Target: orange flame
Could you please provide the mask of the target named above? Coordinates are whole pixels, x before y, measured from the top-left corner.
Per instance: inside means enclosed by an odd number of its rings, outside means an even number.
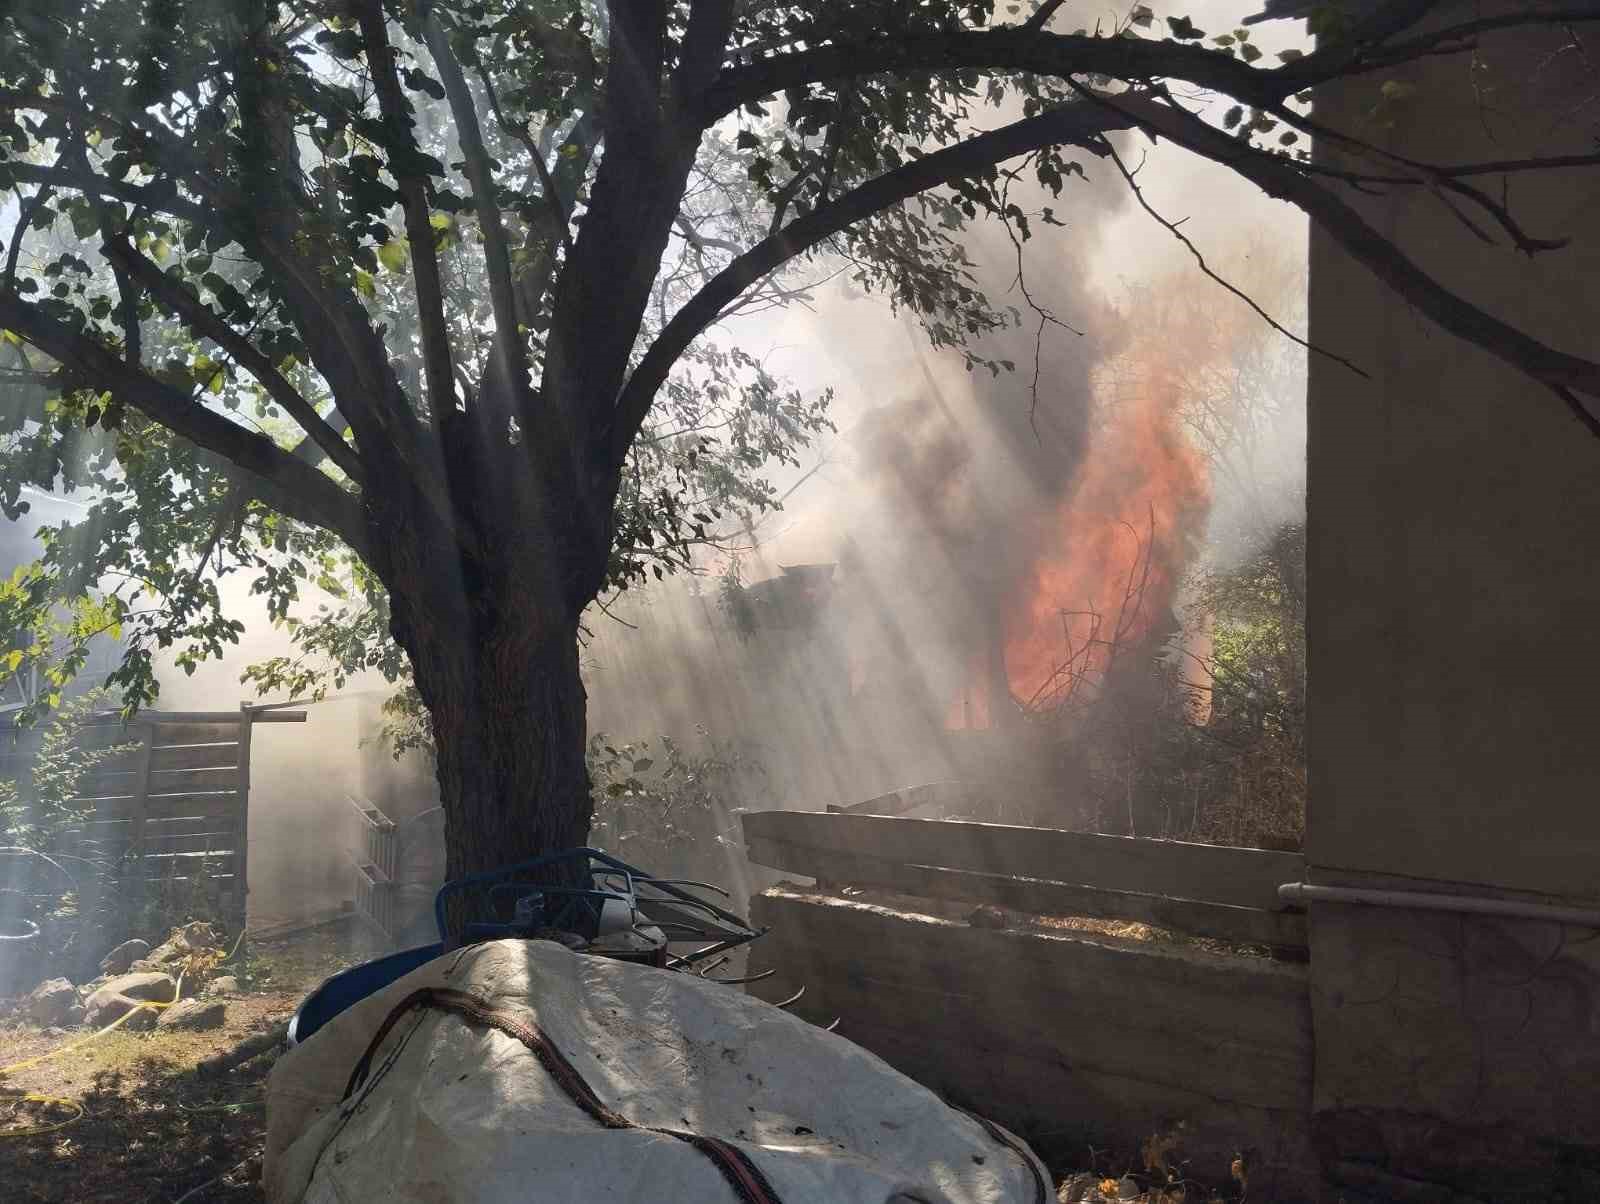
[[[1195,529],[1204,517],[1210,491],[1205,461],[1181,431],[1178,410],[1181,391],[1169,372],[1146,369],[1132,399],[1118,403],[1092,441],[1077,483],[1048,518],[1040,555],[1005,613],[1005,664],[1013,694],[1026,705],[1046,707],[1065,701],[1076,685],[1103,675],[1115,650],[1138,642],[1169,614]]]

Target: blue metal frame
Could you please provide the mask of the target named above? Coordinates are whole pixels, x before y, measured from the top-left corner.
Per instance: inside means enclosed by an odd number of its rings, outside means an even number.
[[[491,871],[485,871],[446,883],[435,896],[435,918],[440,936],[439,942],[394,953],[349,968],[328,978],[303,1001],[289,1024],[289,1044],[298,1044],[348,1008],[462,944],[527,935],[513,923],[475,921],[465,925],[461,940],[451,940],[446,917],[449,898],[479,890],[491,900],[510,892],[536,893],[561,899],[559,908],[544,915],[547,926],[577,932],[576,920],[585,919],[584,929],[598,922],[600,908],[608,898],[632,903],[637,886],[647,886],[742,931],[738,938],[721,941],[668,963],[681,969],[762,935],[744,919],[680,888],[685,884],[720,890],[707,884],[657,878],[598,849],[583,847],[558,852]],[[533,881],[531,871],[582,858],[591,883],[590,888],[550,886]],[[602,878],[621,875],[625,890],[594,886],[597,877]]]

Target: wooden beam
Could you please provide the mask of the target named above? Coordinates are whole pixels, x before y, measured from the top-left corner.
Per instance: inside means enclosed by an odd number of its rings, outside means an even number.
[[[151,796],[178,794],[222,792],[239,790],[243,788],[241,777],[243,771],[240,767],[231,766],[218,768],[169,771],[152,771],[149,789]]]
[[[854,804],[840,806],[828,805],[827,813],[897,816],[925,807],[933,806],[946,811],[954,808],[968,806],[982,799],[983,792],[971,784],[953,780],[930,783],[904,788]]]
[[[756,838],[748,842],[749,859],[759,864],[813,878],[919,897],[991,905],[1034,916],[1080,916],[1135,921],[1196,936],[1287,949],[1305,949],[1308,940],[1306,920],[1303,915],[1042,880],[902,863],[848,853],[828,852]]]
[[[259,710],[241,701],[239,712],[239,742],[237,750],[237,774],[239,795],[237,812],[239,832],[233,905],[238,930],[243,933],[248,923],[248,832],[252,734],[255,722],[305,722],[305,711]]]
[[[984,823],[779,811],[746,813],[742,818],[746,839],[812,850],[819,858],[843,854],[908,865],[928,866],[1276,911],[1284,910],[1277,897],[1278,884],[1304,879],[1304,859],[1295,854]],[[840,876],[830,870],[824,877],[837,881]]]
[[[237,743],[239,736],[239,722],[236,720],[224,723],[161,723],[154,726],[157,747],[212,744],[217,743]]]
[[[218,723],[237,724],[241,721],[241,711],[216,711],[182,712],[140,711],[136,717],[136,721],[160,724],[214,724]],[[303,710],[271,710],[250,708],[255,723],[302,723],[307,721],[307,712]],[[115,711],[90,717],[85,725],[119,724],[123,722],[121,715]]]
[[[187,769],[235,768],[239,766],[241,747],[240,743],[220,743],[155,747],[150,754],[150,770],[155,771],[173,771]]]

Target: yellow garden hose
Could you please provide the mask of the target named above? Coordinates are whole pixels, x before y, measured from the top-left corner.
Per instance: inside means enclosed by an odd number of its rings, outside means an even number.
[[[180,969],[175,985],[174,999],[167,1002],[141,1001],[113,1022],[93,1033],[43,1054],[0,1068],[0,1080],[17,1071],[29,1068],[81,1047],[119,1028],[139,1011],[163,1011],[179,1001],[185,970]],[[73,1109],[75,1114],[65,1120],[56,1123],[20,1129],[0,1130],[0,1139],[41,1135],[64,1129],[83,1117],[85,1109],[76,1100],[30,1092],[21,1097],[24,1102],[39,1103]],[[242,930],[232,949],[217,964],[225,963],[235,957],[246,934]],[[226,1107],[241,1107],[246,1105],[226,1105]]]
[[[167,1002],[140,1001],[116,1020],[96,1032],[43,1054],[0,1068],[0,1080],[16,1071],[32,1067],[87,1044],[119,1028],[138,1012],[149,1010],[159,1012],[175,1004],[181,994],[182,977],[181,972],[175,987],[174,1000]],[[30,1092],[23,1096],[23,1101],[53,1105],[74,1109],[74,1115],[57,1123],[20,1129],[0,1130],[0,1139],[24,1137],[51,1133],[65,1128],[82,1118],[84,1110],[80,1103],[70,1099]]]

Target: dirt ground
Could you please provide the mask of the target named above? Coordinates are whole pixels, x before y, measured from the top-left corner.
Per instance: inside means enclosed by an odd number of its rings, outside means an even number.
[[[199,1079],[192,1072],[196,1063],[287,1020],[303,995],[328,975],[372,952],[349,924],[337,924],[310,932],[248,942],[230,970],[244,979],[245,991],[229,998],[225,1027],[208,1032],[112,1032],[34,1066],[0,1077],[0,1199],[7,1204],[138,1204],[142,1202],[251,1204],[262,1200],[259,1157],[265,1127],[262,1087],[273,1058],[265,1056],[217,1078]],[[83,1030],[50,1030],[0,1023],[0,1066],[8,1066],[69,1045],[87,1035]],[[82,1109],[25,1100],[29,1092],[69,1100]],[[54,1131],[29,1135],[20,1131],[59,1125]]]
[[[251,940],[228,970],[240,977],[247,989],[229,999],[225,1026],[210,1032],[111,1032],[33,1066],[0,1077],[0,1204],[265,1204],[260,1179],[265,1120],[262,1092],[273,1058],[265,1056],[216,1078],[200,1079],[192,1073],[196,1063],[286,1021],[305,994],[330,974],[378,952],[347,922],[295,934]],[[1135,1162],[1106,1151],[1088,1151],[1065,1135],[1028,1134],[1060,1183],[1088,1165],[1101,1167],[1094,1180]],[[44,1029],[0,1021],[0,1068],[64,1048],[88,1035],[84,1030]],[[69,1100],[83,1110],[25,1100],[29,1093]],[[57,1126],[53,1131],[33,1134],[22,1131]],[[1125,939],[1140,939],[1144,933],[1120,933]]]

